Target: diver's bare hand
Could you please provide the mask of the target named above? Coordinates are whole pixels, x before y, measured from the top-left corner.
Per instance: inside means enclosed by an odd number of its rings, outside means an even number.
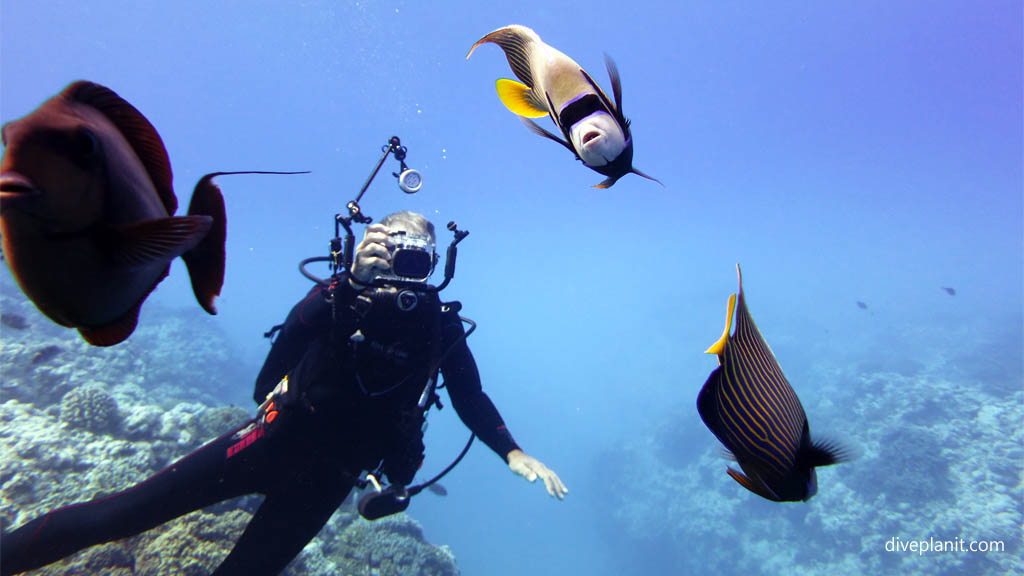
[[[554,471],[546,467],[543,463],[520,450],[516,449],[508,453],[507,458],[509,467],[513,472],[522,476],[530,482],[534,482],[538,477],[542,479],[549,494],[562,500],[569,491]]]
[[[381,224],[372,224],[366,228],[363,240],[359,243],[355,250],[354,260],[351,271],[351,279],[361,284],[368,284],[382,272],[390,269],[390,253],[387,247],[388,228]]]

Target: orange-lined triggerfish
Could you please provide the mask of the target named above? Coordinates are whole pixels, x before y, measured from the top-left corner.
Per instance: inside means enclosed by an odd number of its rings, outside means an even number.
[[[503,50],[514,73],[522,82],[506,79],[497,80],[496,87],[501,100],[509,110],[518,115],[528,129],[565,147],[587,166],[608,177],[595,187],[606,188],[611,186],[622,176],[632,173],[657,181],[632,167],[633,147],[629,121],[623,116],[621,82],[614,62],[606,55],[605,60],[614,96],[614,103],[586,71],[568,56],[543,42],[532,29],[519,25],[510,25],[489,33],[474,44],[467,57],[482,43],[495,43]],[[528,118],[549,116],[562,133],[563,139],[542,128]]]
[[[207,312],[215,314],[214,299],[220,292],[224,276],[225,215],[223,198],[212,178],[218,175],[250,172],[222,172],[207,174],[196,184],[187,216],[174,216],[177,206],[168,154],[156,129],[137,109],[108,88],[88,81],[74,82],[30,114],[3,126],[2,137],[5,149],[0,169],[0,224],[4,257],[19,285],[41,312],[60,325],[76,328],[91,345],[108,346],[121,342],[134,331],[142,302],[168,273],[171,261],[181,255],[188,268],[196,298]]]
[[[738,264],[739,298],[734,294],[729,297],[726,326],[722,337],[705,352],[718,355],[720,366],[713,371],[698,396],[698,410],[705,424],[726,447],[744,472],[727,467],[727,473],[745,488],[767,499],[775,501],[800,501],[810,499],[817,491],[815,467],[838,463],[846,459],[845,451],[830,442],[812,442],[807,419],[799,399],[785,377],[773,353],[759,332],[746,306]],[[730,335],[735,308],[736,331]]]

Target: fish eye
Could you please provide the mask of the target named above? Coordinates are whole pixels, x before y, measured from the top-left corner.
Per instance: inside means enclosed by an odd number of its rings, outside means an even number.
[[[98,142],[92,131],[86,128],[81,128],[75,131],[73,138],[73,145],[76,155],[82,158],[89,158],[98,151]]]
[[[60,140],[59,147],[69,160],[84,170],[91,170],[96,163],[96,158],[100,150],[100,143],[94,132],[85,127],[80,127],[68,133],[55,135]]]

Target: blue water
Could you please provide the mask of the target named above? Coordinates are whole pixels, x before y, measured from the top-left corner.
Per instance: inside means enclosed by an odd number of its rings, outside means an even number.
[[[487,390],[522,447],[557,471],[572,491],[560,504],[512,474],[480,443],[447,480],[448,498],[419,498],[410,510],[435,544],[450,544],[465,575],[667,573],[693,569],[689,561],[771,574],[816,566],[810,542],[863,559],[884,556],[878,543],[890,536],[1002,538],[1021,555],[1021,458],[1010,454],[1011,480],[997,482],[1011,498],[1009,532],[971,533],[967,509],[961,534],[935,534],[908,521],[872,540],[819,542],[832,517],[850,510],[827,494],[840,483],[865,507],[892,504],[859,495],[893,477],[904,431],[935,425],[924,408],[887,409],[898,388],[869,413],[850,408],[879,392],[869,374],[899,374],[955,405],[992,397],[1016,408],[984,436],[1010,438],[1021,430],[1022,285],[1022,16],[1022,2],[785,2],[517,3],[337,2],[40,2],[4,2],[0,14],[0,119],[17,119],[77,78],[108,85],[140,109],[159,130],[170,156],[181,206],[202,173],[229,170],[312,170],[312,175],[222,177],[228,215],[227,273],[217,318],[240,351],[237,361],[254,378],[268,347],[261,333],[280,320],[310,285],[295,269],[300,258],[326,253],[334,216],[360,190],[389,136],[399,135],[426,182],[420,194],[406,197],[392,184],[390,160],[361,203],[371,217],[407,208],[472,231],[461,247],[457,277],[445,294],[464,303],[464,313],[481,324],[470,340]],[[772,505],[743,490],[724,474],[716,441],[699,420],[693,401],[716,360],[701,352],[720,335],[737,262],[742,264],[750,309],[809,413],[811,426],[857,448],[862,459],[819,473],[821,494],[808,504]],[[496,98],[494,79],[513,76],[498,47],[483,45],[468,62],[464,56],[481,35],[511,22],[530,26],[609,88],[601,53],[617,61],[635,145],[635,166],[666,185],[628,175],[608,191],[590,188],[602,179],[556,145],[527,132]],[[457,452],[467,433],[449,409],[432,416],[425,469],[439,469]],[[184,267],[177,263],[149,302],[195,307]],[[710,529],[705,541],[692,540],[697,502],[719,509],[729,525]],[[777,564],[744,565],[744,555],[760,558],[759,537],[779,548]],[[238,381],[225,401],[248,406],[252,380]],[[927,571],[936,558],[907,556],[900,568]],[[674,484],[672,471],[700,470],[700,484]],[[964,411],[967,429],[987,423],[980,408]],[[978,453],[943,452],[946,463],[984,457]],[[929,484],[904,496],[927,500]],[[846,531],[879,531],[882,520]],[[870,430],[888,430],[880,447]],[[771,521],[788,526],[780,539]]]

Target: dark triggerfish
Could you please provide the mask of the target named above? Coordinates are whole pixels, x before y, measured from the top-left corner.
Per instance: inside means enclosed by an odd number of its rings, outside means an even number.
[[[742,278],[737,264],[740,288],[738,303],[735,293],[729,297],[726,326],[722,337],[705,352],[718,355],[720,366],[713,371],[698,396],[697,406],[704,423],[726,447],[745,473],[727,467],[727,473],[743,486],[756,494],[773,501],[798,501],[810,499],[817,491],[815,467],[838,463],[846,459],[844,451],[832,443],[811,441],[808,422],[800,401],[783,374],[774,355],[759,332],[747,308],[742,288]],[[730,336],[735,307],[736,331]]]
[[[507,79],[499,79],[496,85],[500,100],[532,131],[565,147],[587,166],[608,177],[595,187],[606,188],[611,186],[622,176],[632,173],[657,181],[632,167],[633,147],[629,121],[623,116],[621,82],[614,62],[606,56],[606,67],[611,81],[614,103],[587,72],[568,56],[543,42],[532,29],[519,25],[510,25],[487,34],[475,43],[466,58],[471,56],[476,47],[484,43],[496,43],[505,53],[512,70],[522,83]],[[549,116],[564,136],[564,140],[542,128],[528,118]]]
[[[216,313],[213,301],[220,292],[224,276],[225,216],[223,198],[212,177],[229,172],[208,174],[196,185],[187,216],[174,216],[177,206],[168,154],[156,129],[137,109],[108,88],[86,81],[74,82],[30,114],[3,126],[2,135],[5,150],[0,168],[0,225],[4,257],[22,290],[44,314],[60,325],[76,328],[92,345],[107,346],[121,342],[134,331],[142,302],[168,273],[172,259],[182,255],[188,268],[196,298],[207,313]]]

